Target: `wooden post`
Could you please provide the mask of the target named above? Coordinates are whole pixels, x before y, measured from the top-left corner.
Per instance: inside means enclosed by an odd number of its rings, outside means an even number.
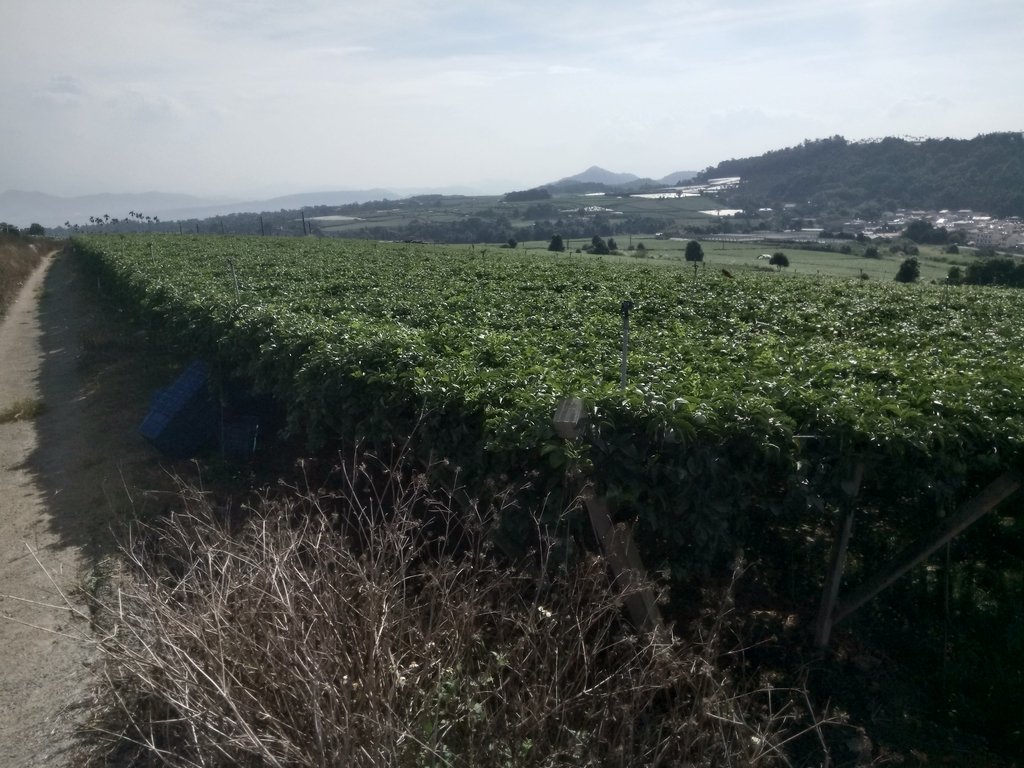
[[[841,486],[848,500],[843,504],[847,511],[839,516],[831,559],[831,565],[823,591],[822,600],[815,626],[814,645],[819,648],[827,647],[834,622],[833,615],[845,565],[845,561],[853,526],[855,510],[853,500],[859,492],[864,470],[863,462],[857,462],[850,477],[842,482]]]
[[[1020,488],[1022,480],[1015,472],[1006,472],[991,483],[975,497],[961,506],[956,513],[945,519],[926,536],[906,548],[885,567],[880,573],[857,588],[844,600],[840,601],[833,615],[832,624],[837,623],[854,612],[917,565],[954,538]]]
[[[646,575],[645,569],[630,528],[624,524],[615,525],[612,521],[610,509],[607,500],[596,497],[589,485],[582,494],[593,527],[615,578],[622,581],[627,592],[626,606],[634,626],[642,632],[652,632],[661,628],[662,620],[653,590],[642,585]]]
[[[590,519],[614,578],[622,582],[627,592],[626,607],[634,626],[642,632],[651,632],[662,629],[662,619],[653,590],[643,585],[646,575],[645,569],[630,528],[626,524],[613,524],[610,506],[607,500],[596,496],[592,485],[588,483],[583,490],[582,495]],[[585,420],[584,402],[576,397],[560,402],[553,419],[553,424],[558,435],[567,440],[576,440],[580,438]]]
[[[621,303],[621,313],[623,320],[622,343],[620,371],[620,388],[625,389],[627,382],[628,350],[629,350],[629,312],[633,307],[633,303],[627,300]]]
[[[239,286],[233,260],[229,258],[227,262],[229,266],[233,282],[236,301],[236,304],[240,302]]]

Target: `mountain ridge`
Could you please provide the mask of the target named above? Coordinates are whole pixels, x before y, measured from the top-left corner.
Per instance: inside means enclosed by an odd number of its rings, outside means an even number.
[[[0,193],[0,220],[23,228],[36,221],[46,227],[56,227],[68,222],[72,224],[88,224],[90,216],[102,216],[106,214],[120,218],[134,211],[168,220],[200,219],[235,213],[261,212],[316,205],[340,205],[405,196],[383,188],[374,188],[365,190],[342,190],[291,194],[260,200],[237,200],[161,192],[129,193],[100,193],[64,197],[36,191],[8,190]]]
[[[719,177],[741,177],[739,187],[722,197],[741,209],[795,202],[820,210],[848,210],[869,216],[870,211],[904,208],[936,210],[968,208],[998,216],[1024,216],[1024,134],[1018,132],[981,134],[973,139],[924,139],[886,138],[868,141],[849,141],[841,136],[805,141],[800,145],[768,152],[758,156],[723,161],[700,172],[679,171],[655,180],[630,173],[616,173],[594,165],[581,172],[538,187],[565,193],[607,192],[624,193]],[[232,200],[162,192],[120,194],[108,193],[64,197],[38,192],[10,190],[0,193],[0,220],[21,227],[37,222],[46,227],[87,223],[90,216],[125,217],[130,210],[167,220],[202,219],[225,215],[400,199],[431,190],[399,190],[374,188],[297,193],[264,199]],[[474,193],[466,187],[433,188],[439,194]]]

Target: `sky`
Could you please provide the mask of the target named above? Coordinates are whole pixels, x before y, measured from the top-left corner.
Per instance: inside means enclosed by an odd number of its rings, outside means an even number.
[[[838,134],[856,140],[896,136],[970,138],[983,133],[1024,130],[1024,2],[1009,0],[359,0],[0,0],[0,188],[64,195],[158,191],[242,199],[323,190],[467,186],[494,193],[540,185],[593,166],[657,178]]]

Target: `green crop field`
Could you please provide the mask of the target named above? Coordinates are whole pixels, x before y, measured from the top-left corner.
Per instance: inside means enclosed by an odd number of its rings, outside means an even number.
[[[627,516],[639,516],[660,546],[688,548],[696,559],[728,547],[737,530],[779,514],[821,520],[815,498],[838,506],[841,468],[856,458],[871,468],[864,495],[907,531],[923,529],[997,472],[1022,467],[1024,456],[1024,293],[1014,290],[924,285],[745,270],[728,279],[719,269],[678,264],[494,248],[454,248],[348,241],[218,237],[107,237],[77,239],[76,247],[132,313],[286,406],[291,431],[315,445],[343,436],[403,439],[416,429],[417,443],[478,475],[511,473],[534,467],[554,486],[570,461],[590,471]],[[591,429],[581,445],[568,445],[555,436],[551,416],[566,397],[587,402]],[[633,302],[626,388],[619,388],[623,301]]]
[[[844,254],[836,250],[831,252],[809,249],[806,243],[767,242],[750,242],[724,239],[710,240],[698,238],[706,255],[698,270],[739,270],[764,274],[777,274],[783,277],[795,275],[821,277],[830,277],[892,281],[906,255],[885,253],[879,258],[863,257],[863,246],[854,245],[852,254]],[[677,267],[684,264],[684,252],[689,238],[664,239],[651,234],[623,234],[614,237],[619,248],[619,254],[600,257],[614,262]],[[945,254],[939,246],[920,246],[919,261],[922,281],[943,283],[952,265],[966,266],[979,258],[966,248],[958,255]],[[789,259],[790,267],[780,270],[769,265],[767,260],[757,257],[782,251]],[[571,252],[591,245],[591,238],[565,238],[565,246]],[[518,248],[530,251],[546,251],[549,241],[529,241],[518,244]],[[637,248],[642,243],[643,251]]]
[[[197,349],[219,357],[289,405],[292,427],[315,436],[373,432],[400,423],[415,407],[448,415],[450,422],[433,424],[440,445],[475,445],[484,453],[536,456],[552,448],[551,414],[562,397],[585,397],[609,436],[641,433],[653,439],[651,456],[632,457],[646,469],[671,467],[689,443],[716,443],[742,435],[751,440],[759,457],[794,465],[806,450],[793,435],[815,434],[836,451],[840,444],[885,456],[938,457],[958,465],[1020,461],[1023,431],[1024,349],[1024,295],[1020,291],[919,285],[747,272],[728,280],[716,269],[621,260],[496,249],[478,250],[373,243],[245,238],[97,237],[78,242],[139,310],[193,338]],[[628,387],[619,390],[620,303],[634,302]],[[227,260],[240,281],[236,300]]]

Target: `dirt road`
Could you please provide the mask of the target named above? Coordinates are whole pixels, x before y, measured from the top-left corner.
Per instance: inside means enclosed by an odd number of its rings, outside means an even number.
[[[153,387],[163,380],[164,371],[147,360],[143,341],[120,328],[108,312],[101,311],[94,285],[87,285],[67,253],[50,254],[28,282],[0,326],[0,413],[20,400],[41,401],[44,410],[36,418],[0,424],[0,659],[0,767],[74,765],[75,722],[80,719],[91,694],[93,657],[88,623],[62,608],[62,593],[71,597],[88,584],[90,575],[115,546],[112,532],[133,509],[154,501],[151,495],[136,490],[160,474],[160,457],[136,434]]]

